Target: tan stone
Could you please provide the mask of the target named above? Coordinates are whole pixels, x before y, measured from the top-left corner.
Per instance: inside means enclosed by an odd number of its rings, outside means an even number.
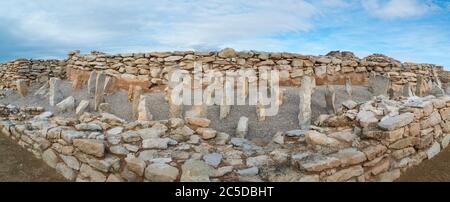
[[[200,118],[186,117],[186,122],[191,125],[207,128],[205,127],[208,127],[211,121],[208,119],[204,118]]]
[[[363,170],[362,166],[358,165],[359,166],[355,166],[341,170],[337,172],[332,175],[325,178],[325,181],[330,182],[341,182],[346,181],[353,177],[357,177],[363,174],[364,172],[364,168]]]
[[[103,142],[103,141],[91,139],[74,139],[73,142],[74,146],[81,150],[82,152],[98,157],[103,157],[105,153],[105,146]]]
[[[369,160],[371,160],[375,159],[375,158],[380,156],[386,152],[388,148],[382,145],[378,144],[379,145],[370,146],[362,150],[366,155]]]

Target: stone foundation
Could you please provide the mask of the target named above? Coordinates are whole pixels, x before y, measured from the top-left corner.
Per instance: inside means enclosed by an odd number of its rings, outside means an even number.
[[[395,101],[379,96],[366,103],[361,103],[351,109],[342,107],[336,115],[331,115],[307,131],[285,131],[274,136],[274,141],[266,145],[257,145],[243,138],[236,138],[224,133],[208,128],[208,122],[190,120],[189,124],[182,119],[174,119],[155,121],[126,122],[110,114],[94,115],[85,112],[79,119],[71,118],[52,117],[49,112],[24,120],[11,118],[15,115],[1,106],[1,115],[8,118],[0,122],[1,133],[9,137],[55,169],[69,180],[80,181],[360,181],[392,181],[399,177],[403,171],[428,159],[432,158],[449,144],[450,136],[450,97],[433,98],[433,97],[402,99]],[[338,127],[329,127],[337,124],[335,120],[341,120]],[[199,130],[198,123],[202,123],[203,130]]]
[[[350,100],[334,110],[334,115],[322,115],[302,130],[281,131],[273,136],[273,141],[265,145],[258,145],[245,138],[248,128],[246,117],[241,117],[235,134],[227,134],[210,128],[208,119],[198,117],[174,118],[167,120],[127,122],[112,114],[80,112],[77,118],[54,117],[52,112],[44,112],[42,108],[17,107],[12,105],[0,105],[0,131],[49,165],[66,178],[73,181],[180,181],[184,182],[199,181],[323,181],[394,181],[407,169],[433,157],[448,145],[450,140],[450,97],[397,97],[391,100],[384,96],[378,96],[365,103],[356,103]],[[377,54],[360,59],[348,52],[332,52],[325,56],[307,56],[289,53],[237,52],[231,49],[225,49],[219,52],[162,52],[109,55],[96,52],[83,56],[77,52],[70,53],[68,59],[60,63],[19,60],[0,65],[1,86],[14,87],[14,79],[24,79],[31,82],[47,77],[67,78],[74,81],[76,87],[87,83],[92,70],[104,73],[113,80],[106,90],[129,90],[131,86],[138,86],[145,91],[162,90],[167,84],[167,75],[175,66],[193,73],[195,62],[202,61],[204,72],[211,70],[234,71],[244,68],[250,68],[255,70],[272,69],[280,70],[281,82],[286,85],[298,85],[305,75],[315,79],[316,85],[335,84],[344,85],[348,79],[354,85],[366,84],[371,76],[385,75],[393,90],[399,91],[407,83],[414,87],[419,77],[421,82],[435,79],[442,71],[442,67],[426,64],[401,63],[391,58]],[[79,105],[71,103],[70,108]]]

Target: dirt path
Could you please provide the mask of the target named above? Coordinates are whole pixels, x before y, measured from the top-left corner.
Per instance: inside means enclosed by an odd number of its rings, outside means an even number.
[[[448,147],[440,153],[435,157],[429,160],[427,160],[416,166],[409,169],[404,173],[402,175],[397,181],[402,182],[450,182],[450,147]]]
[[[6,137],[2,134],[0,134],[0,181],[5,182],[5,181],[14,182],[32,182],[39,181],[43,182],[56,181],[65,181],[63,177],[58,174],[54,169],[48,166],[41,160],[36,158],[29,152],[25,150],[11,140]]]

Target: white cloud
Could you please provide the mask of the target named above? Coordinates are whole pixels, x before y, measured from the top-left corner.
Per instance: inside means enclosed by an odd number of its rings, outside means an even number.
[[[399,18],[411,17],[420,16],[424,15],[436,7],[431,1],[406,0],[390,0],[386,1],[376,0],[367,0],[362,2],[363,6],[368,12],[377,17],[386,19]]]
[[[99,44],[104,48],[122,45],[131,47],[138,46],[156,46],[171,49],[204,48],[215,48],[238,43],[240,41],[247,45],[251,39],[256,39],[253,47],[271,46],[271,44],[264,44],[256,43],[262,41],[269,42],[274,35],[295,32],[307,31],[312,28],[311,19],[317,12],[317,8],[310,3],[302,0],[289,0],[277,1],[273,0],[249,1],[231,0],[226,3],[216,0],[201,1],[197,0],[179,1],[125,1],[119,0],[103,1],[95,0],[91,1],[75,0],[62,1],[50,0],[37,2],[20,0],[14,1],[0,1],[0,20],[5,19],[9,21],[9,31],[30,41],[47,41],[64,44],[78,45]]]

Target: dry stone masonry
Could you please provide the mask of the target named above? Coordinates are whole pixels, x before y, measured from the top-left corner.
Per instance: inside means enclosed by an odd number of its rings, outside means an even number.
[[[65,61],[50,61],[18,60],[0,64],[0,85],[5,88],[14,88],[22,95],[27,95],[27,87],[38,81],[46,83],[36,94],[43,94],[47,88],[50,105],[61,111],[75,111],[76,117],[57,116],[41,107],[16,106],[12,103],[0,106],[0,133],[10,138],[45,162],[68,180],[83,182],[88,181],[108,182],[127,181],[175,182],[217,181],[328,181],[392,181],[398,178],[406,169],[432,158],[450,144],[450,99],[442,88],[447,81],[442,67],[428,64],[403,63],[380,54],[374,54],[362,59],[357,58],[350,52],[335,51],[323,56],[308,56],[290,53],[271,53],[252,51],[238,51],[228,48],[218,52],[159,52],[110,55],[98,52],[83,55],[78,52],[71,52]],[[174,69],[181,69],[188,73],[216,70],[223,73],[232,74],[245,68],[254,69],[258,77],[260,70],[274,69],[279,70],[280,82],[285,85],[299,85],[298,129],[279,132],[273,135],[272,141],[263,145],[257,144],[246,138],[249,132],[249,118],[244,116],[237,120],[235,134],[229,134],[212,129],[205,105],[193,106],[183,115],[183,105],[174,104],[170,94],[175,86],[167,81]],[[311,97],[316,85],[329,85],[333,84],[344,85],[349,99],[337,107],[334,88],[328,86],[325,98],[329,113],[322,115],[316,120],[311,120]],[[104,103],[104,95],[118,89],[127,90],[135,121],[126,121],[108,111],[108,103]],[[154,120],[146,104],[144,93],[152,90],[164,91],[169,105],[169,120]],[[87,83],[89,99],[75,100],[73,96],[65,97],[58,87],[65,78],[73,80],[74,90]],[[375,95],[370,101],[360,103],[352,100],[352,86],[369,84]],[[231,106],[226,102],[229,98],[225,93],[220,99],[220,120],[229,116]],[[240,97],[247,98],[248,86],[258,78],[246,80],[236,87],[242,89]],[[210,87],[231,88],[231,83],[211,82]],[[283,92],[271,91],[276,95],[278,105],[282,104]],[[258,113],[264,115],[263,107],[258,107]],[[205,66],[197,68],[199,61]]]

